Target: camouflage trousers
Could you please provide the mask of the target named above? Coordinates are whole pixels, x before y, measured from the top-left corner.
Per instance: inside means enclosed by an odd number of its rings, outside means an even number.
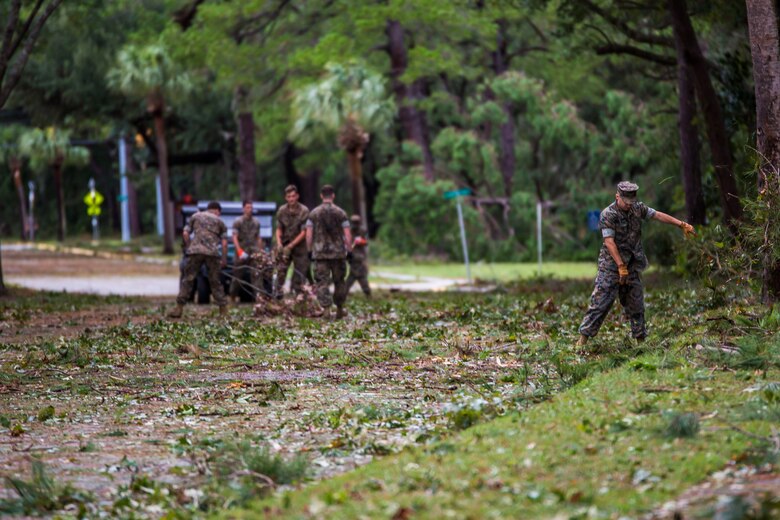
[[[265,254],[255,253],[245,260],[236,259],[233,272],[233,278],[230,286],[229,293],[232,297],[238,295],[240,286],[245,283],[248,277],[251,286],[249,289],[257,295],[264,296],[268,296],[267,291],[272,286],[273,272],[273,265]]]
[[[334,303],[339,307],[343,307],[347,296],[345,275],[346,277],[346,261],[343,259],[328,259],[324,260],[315,260],[314,265],[314,269],[315,287],[318,301],[323,308],[327,309]],[[334,284],[334,294],[331,298],[330,287],[331,280]]]
[[[274,286],[274,295],[280,297],[283,293],[283,287],[286,280],[289,267],[293,264],[293,271],[291,285],[292,292],[300,293],[307,278],[310,264],[307,251],[304,247],[296,247],[290,255],[284,255],[281,249],[276,251],[276,282]]]
[[[368,282],[368,268],[364,261],[353,259],[350,263],[350,267],[349,274],[346,281],[346,291],[348,294],[356,280],[357,281],[365,295],[370,296],[371,294],[371,289]]]
[[[596,335],[610,310],[617,295],[631,324],[631,333],[634,338],[645,338],[647,334],[644,312],[644,303],[643,288],[639,271],[634,269],[630,269],[628,280],[625,285],[620,285],[618,272],[600,268],[595,281],[595,287],[591,297],[590,305],[579,329],[580,334],[591,338]]]
[[[220,307],[225,306],[227,302],[223,287],[220,281],[221,263],[220,257],[200,254],[191,254],[187,256],[182,269],[182,274],[180,284],[180,290],[176,300],[177,305],[184,305],[189,300],[192,293],[194,282],[202,265],[205,264],[207,269],[210,287],[214,300]]]

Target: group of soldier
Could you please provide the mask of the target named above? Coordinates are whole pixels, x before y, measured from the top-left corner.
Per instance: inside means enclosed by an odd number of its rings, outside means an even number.
[[[253,215],[252,201],[244,201],[242,215],[233,222],[232,239],[236,254],[229,294],[234,302],[243,284],[248,284],[257,295],[258,305],[272,307],[274,302],[283,299],[288,270],[292,267],[291,292],[298,296],[305,296],[309,290],[309,283],[313,282],[318,308],[312,314],[330,316],[332,305],[336,307],[335,319],[341,319],[346,315],[345,306],[348,292],[356,281],[367,296],[372,295],[368,280],[366,232],[358,215],[349,216],[335,204],[335,189],[329,185],[323,186],[320,193],[322,204],[311,211],[300,202],[297,188],[291,184],[285,188],[285,203],[276,212],[276,225],[271,252],[267,252],[260,234],[260,223]],[[219,278],[227,260],[227,227],[220,217],[222,208],[218,202],[210,202],[205,210],[191,216],[183,231],[186,260],[183,265],[179,293],[175,306],[167,316],[174,318],[182,317],[184,304],[191,298],[194,283],[201,266],[205,264],[215,302],[218,306],[220,315],[226,315],[228,301]],[[330,284],[334,284],[334,293],[330,292]]]
[[[322,204],[310,212],[298,199],[297,188],[289,185],[285,191],[286,203],[278,210],[275,238],[276,274],[272,295],[277,298],[281,295],[288,268],[293,265],[292,292],[301,293],[309,272],[310,261],[314,261],[313,276],[317,300],[324,314],[329,314],[331,306],[335,303],[337,319],[345,315],[344,307],[349,290],[354,282],[358,281],[366,295],[371,295],[367,279],[366,253],[367,241],[358,215],[348,219],[346,213],[334,203],[335,191],[327,184],[321,191]],[[624,180],[618,184],[614,202],[601,212],[599,226],[604,241],[598,259],[598,272],[588,308],[579,329],[577,345],[581,347],[597,334],[615,299],[619,299],[631,326],[631,334],[638,341],[643,341],[647,334],[645,319],[644,291],[640,273],[649,266],[640,240],[644,221],[654,220],[679,227],[686,237],[694,234],[693,226],[672,216],[654,209],[637,200],[638,185]],[[180,318],[183,305],[192,291],[192,283],[201,265],[206,263],[219,312],[225,315],[227,302],[218,279],[220,261],[224,268],[227,248],[225,224],[219,219],[219,203],[211,202],[206,211],[194,215],[182,234],[188,247],[189,261],[183,275],[177,305],[169,315]],[[263,244],[259,236],[259,223],[252,216],[252,205],[250,201],[245,205],[244,215],[235,222],[233,238],[237,253],[237,278],[248,268],[254,274],[252,285],[260,288],[265,282],[257,274],[272,272],[270,261],[263,253]],[[331,280],[336,288],[332,296],[329,289]],[[230,293],[239,289],[235,279]],[[219,256],[220,240],[222,252]]]

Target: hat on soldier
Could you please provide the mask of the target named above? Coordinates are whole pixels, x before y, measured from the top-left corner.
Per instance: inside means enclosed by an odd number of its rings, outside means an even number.
[[[359,215],[355,214],[354,214],[350,217],[350,221],[356,223],[357,223],[361,222],[361,218]]]
[[[617,186],[619,195],[624,199],[632,201],[636,199],[638,189],[638,185],[632,182],[628,181],[621,181]]]

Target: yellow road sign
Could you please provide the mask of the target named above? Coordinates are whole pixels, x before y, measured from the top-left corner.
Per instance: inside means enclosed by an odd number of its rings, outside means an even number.
[[[95,190],[91,190],[86,194],[84,198],[84,202],[87,206],[87,212],[88,216],[98,216],[101,214],[101,210],[100,206],[103,202],[104,198],[102,194]]]

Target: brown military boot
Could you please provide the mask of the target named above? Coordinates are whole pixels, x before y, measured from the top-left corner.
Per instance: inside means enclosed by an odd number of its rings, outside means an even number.
[[[219,317],[222,318],[227,317],[228,315],[228,307],[225,305],[219,307]]]
[[[174,308],[169,311],[167,315],[168,318],[181,318],[183,313],[183,305],[177,304]]]
[[[576,344],[577,347],[581,347],[585,346],[589,339],[589,337],[581,334]]]
[[[339,306],[337,306],[337,311],[335,317],[336,321],[342,319],[346,316],[346,312],[343,307]]]

